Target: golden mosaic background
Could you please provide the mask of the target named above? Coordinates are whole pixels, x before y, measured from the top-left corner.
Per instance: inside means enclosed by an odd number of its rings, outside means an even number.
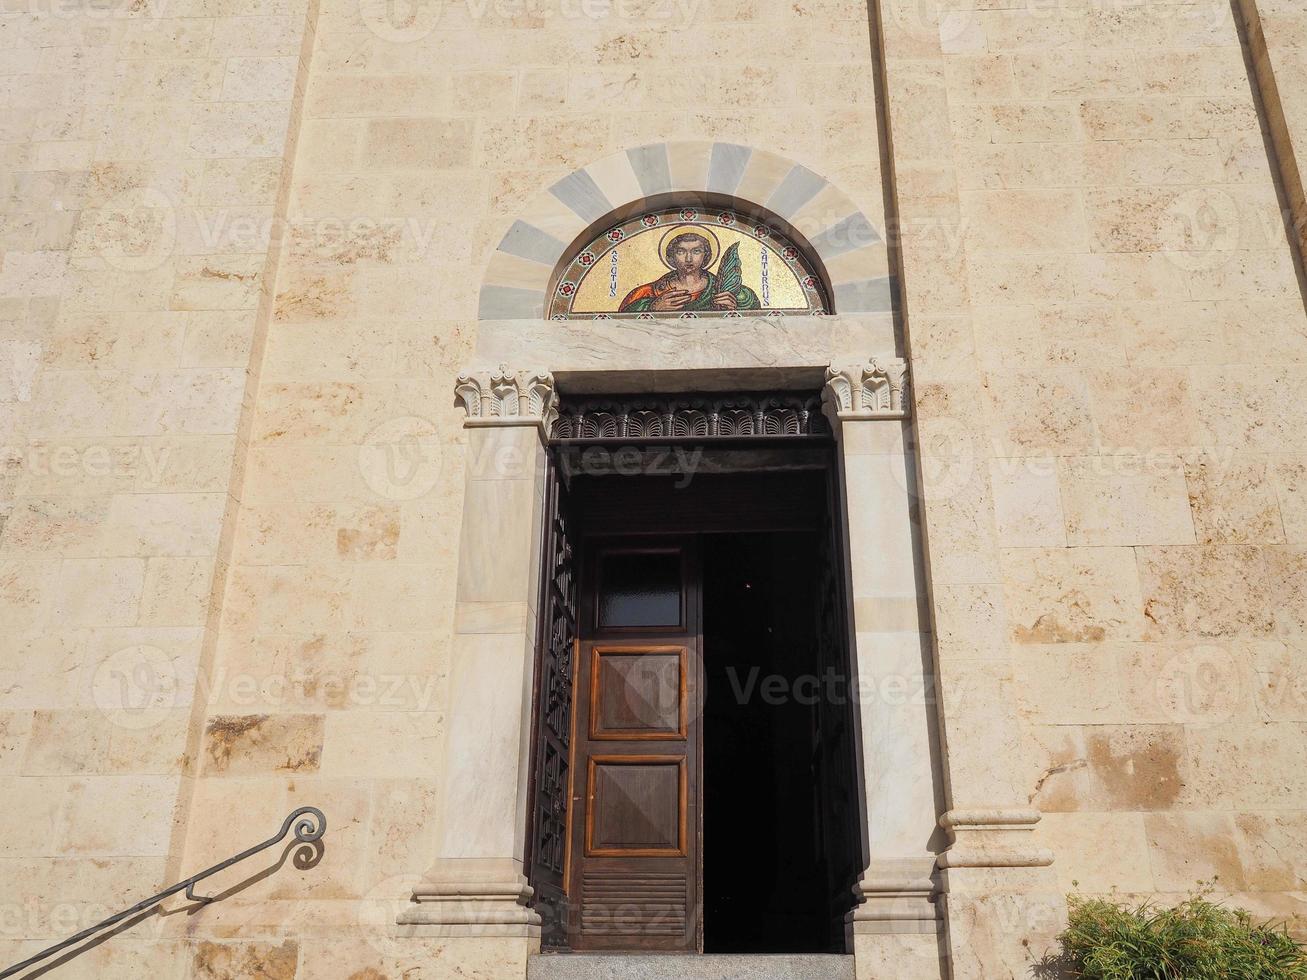
[[[671,317],[756,316],[772,313],[817,314],[828,312],[819,280],[805,261],[801,251],[771,226],[726,210],[703,208],[672,208],[637,216],[609,229],[576,254],[568,264],[553,291],[548,312],[551,318],[638,318]],[[717,275],[722,254],[737,242],[744,287],[752,289],[762,305],[758,310],[721,311],[618,313],[623,300],[637,287],[657,281],[669,271],[662,250],[676,235],[690,230],[704,235],[714,246],[708,270]]]

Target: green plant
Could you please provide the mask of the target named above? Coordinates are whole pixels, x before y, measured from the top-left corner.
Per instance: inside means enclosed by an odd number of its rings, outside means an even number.
[[[1307,980],[1307,950],[1280,925],[1255,923],[1248,911],[1217,904],[1209,900],[1210,886],[1173,908],[1160,908],[1147,902],[1133,907],[1105,900],[1069,897],[1069,926],[1060,937],[1064,954],[1058,958],[1067,974],[1097,980],[1302,980]]]

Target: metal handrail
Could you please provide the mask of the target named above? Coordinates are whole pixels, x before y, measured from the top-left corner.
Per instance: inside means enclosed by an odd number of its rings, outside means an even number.
[[[313,843],[322,838],[326,829],[325,815],[318,808],[307,806],[298,809],[289,814],[276,835],[153,896],[88,928],[61,942],[0,972],[0,980],[9,977],[138,913],[145,911],[184,889],[186,899],[203,905],[212,902],[216,898],[196,895],[193,891],[194,884],[284,840],[293,826],[296,843]]]

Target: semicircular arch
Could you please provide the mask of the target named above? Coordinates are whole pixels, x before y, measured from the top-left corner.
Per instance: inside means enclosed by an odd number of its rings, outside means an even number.
[[[768,216],[793,241],[802,246],[821,275],[833,313],[893,313],[896,292],[885,235],[843,191],[822,174],[775,153],[725,142],[664,142],[622,150],[570,173],[536,195],[509,227],[491,258],[479,292],[480,320],[543,319],[558,271],[578,248],[607,223],[616,223],[674,201],[731,208],[743,213]]]

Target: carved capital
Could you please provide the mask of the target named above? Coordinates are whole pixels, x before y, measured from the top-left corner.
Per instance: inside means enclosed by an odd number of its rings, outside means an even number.
[[[502,363],[497,369],[465,372],[459,375],[455,386],[456,394],[466,413],[465,425],[537,425],[547,432],[557,415],[557,398],[552,374],[542,369],[511,370]]]
[[[908,403],[906,362],[900,359],[882,359],[872,358],[862,364],[832,364],[827,368],[823,397],[824,408],[833,425],[852,419],[900,419],[906,417]]]

